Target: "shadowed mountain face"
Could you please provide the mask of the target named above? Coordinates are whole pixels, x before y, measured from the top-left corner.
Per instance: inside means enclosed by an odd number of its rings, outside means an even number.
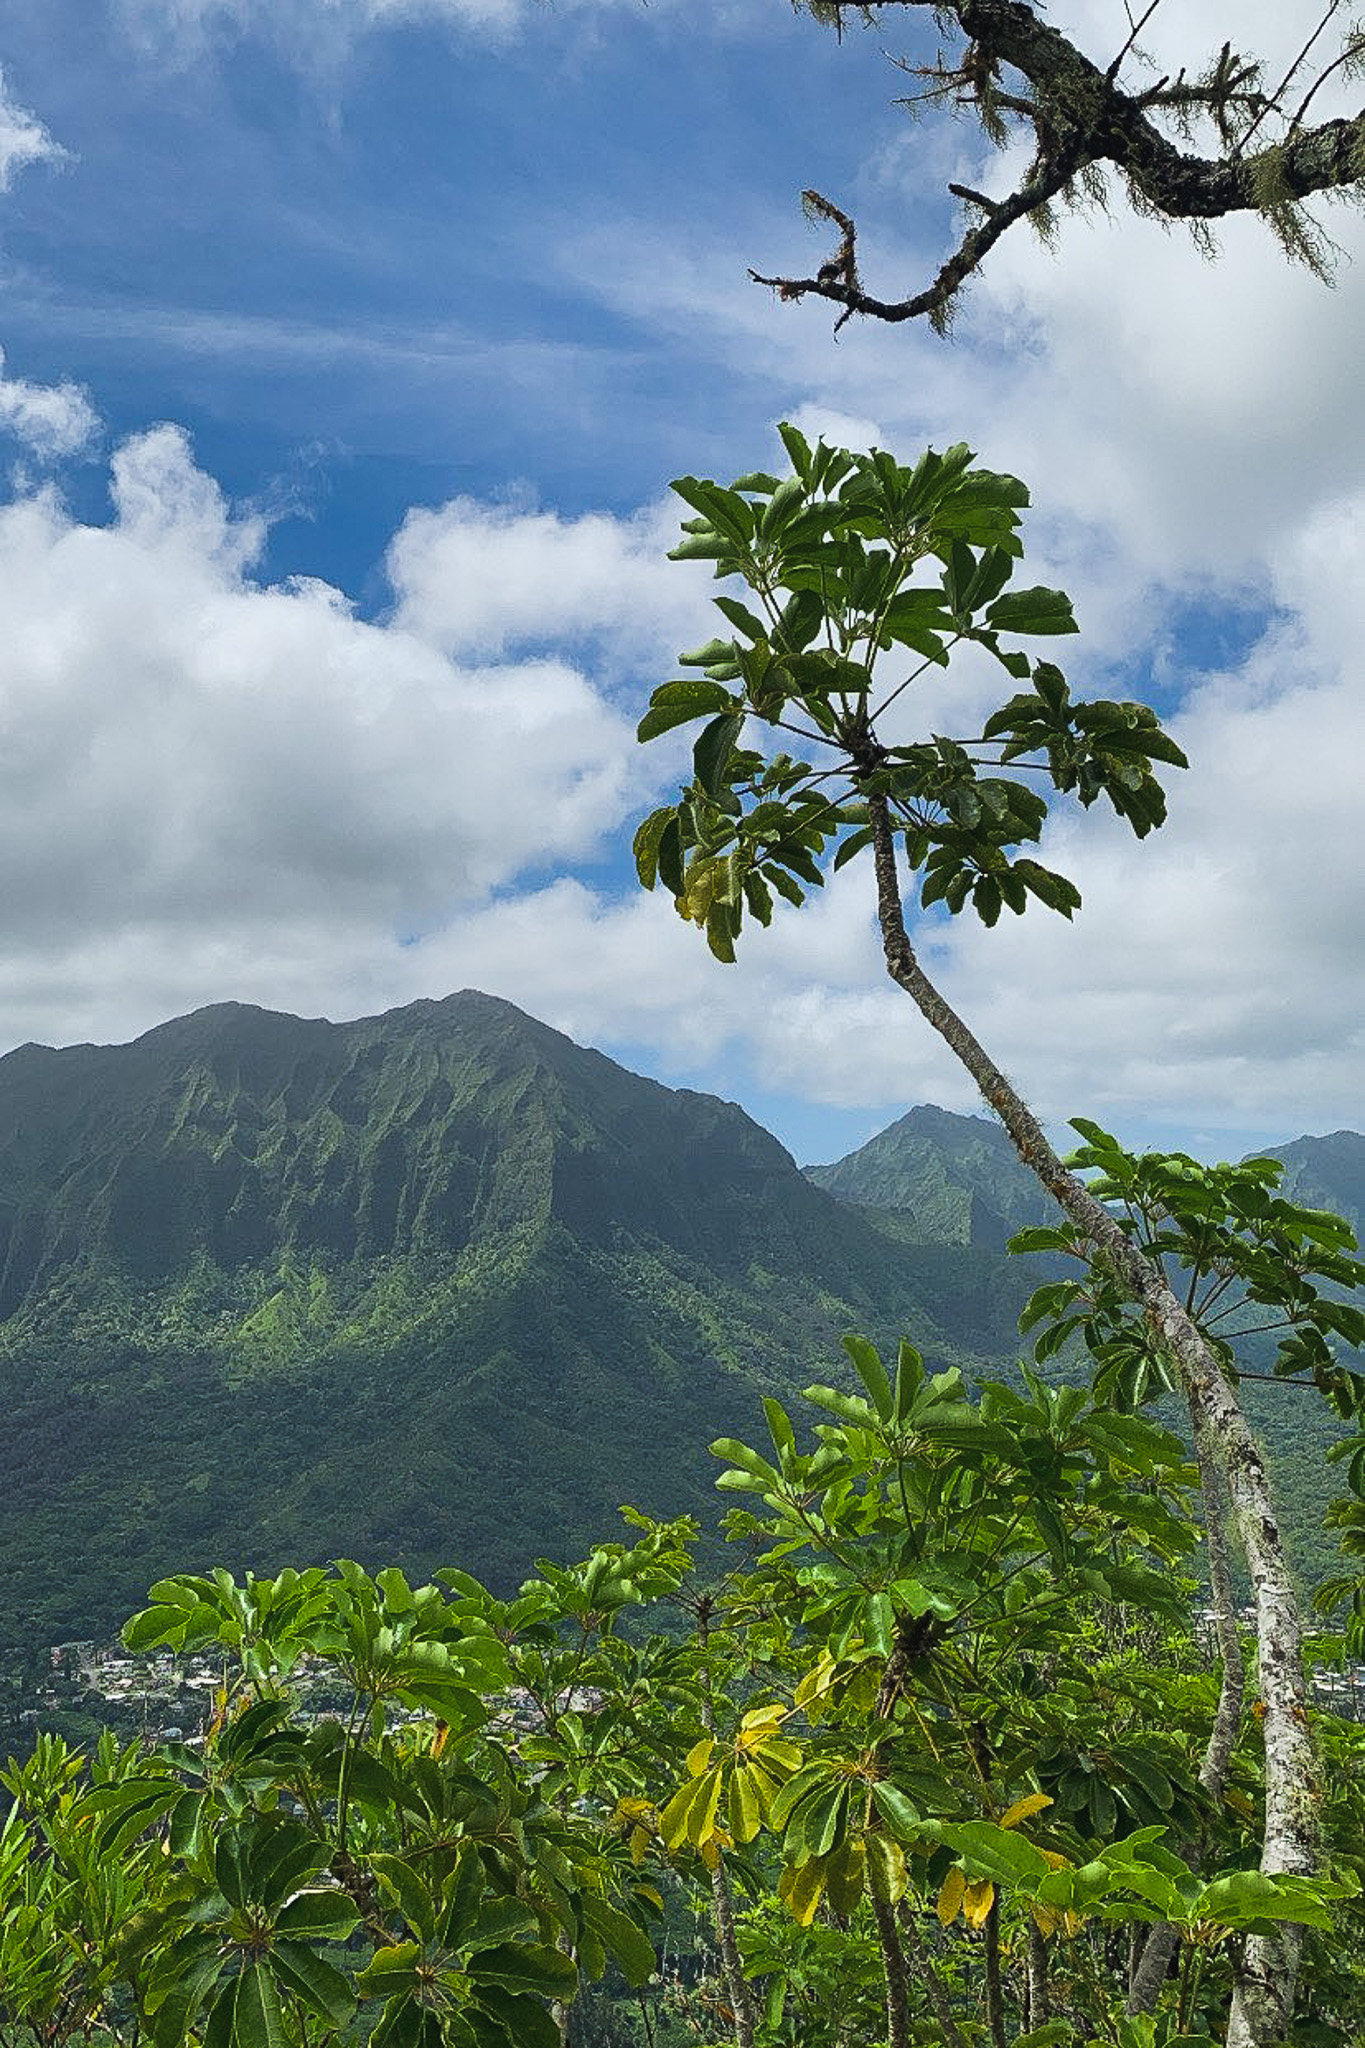
[[[106,1257],[139,1281],[162,1284],[200,1256],[230,1272],[290,1254],[342,1262],[459,1254],[553,1220],[596,1243],[637,1225],[690,1252],[732,1262],[741,1256],[752,1210],[763,1203],[810,1210],[789,1156],[735,1106],[642,1081],[497,1000],[469,993],[351,1024],[306,1021],[238,1005],[219,1005],[158,1028],[128,1047],[23,1048],[0,1061],[0,1163],[0,1316],[14,1313],[74,1258]]]
[[[759,1397],[842,1376],[839,1336],[856,1328],[889,1345],[905,1332],[932,1363],[995,1371],[1017,1356],[1016,1315],[1040,1268],[1000,1250],[1011,1233],[1049,1210],[992,1123],[919,1108],[837,1165],[801,1174],[781,1146],[731,1103],[642,1080],[499,1001],[469,992],[340,1026],[230,1004],[199,1011],[121,1047],[21,1048],[0,1060],[0,1576],[0,1644],[110,1629],[168,1569],[269,1570],[345,1554],[423,1574],[452,1562],[507,1588],[542,1554],[569,1556],[615,1532],[623,1500],[662,1515],[697,1509],[714,1524],[712,1438],[762,1434]],[[1283,1148],[1297,1198],[1360,1211],[1365,1139],[1346,1133]]]
[[[21,1048],[0,1061],[0,1379],[8,1423],[0,1453],[0,1566],[17,1614],[54,1635],[109,1625],[168,1568],[273,1568],[346,1553],[423,1572],[453,1562],[507,1585],[547,1550],[564,1554],[613,1532],[622,1500],[662,1513],[711,1504],[710,1438],[759,1428],[758,1396],[840,1374],[839,1334],[856,1327],[888,1342],[905,1329],[935,1363],[987,1359],[1011,1348],[1012,1313],[964,1243],[919,1246],[809,1184],[777,1142],[732,1104],[644,1081],[495,999],[468,993],[343,1025],[227,1004],[196,1012],[123,1047]]]
[[[836,1164],[807,1168],[807,1178],[845,1201],[900,1213],[915,1239],[1002,1251],[1010,1236],[1027,1226],[1059,1221],[1055,1205],[1020,1162],[1002,1128],[987,1119],[957,1115],[931,1106],[917,1107]]]
[[[1365,1229],[1365,1136],[1345,1130],[1319,1137],[1305,1137],[1271,1149],[1271,1155],[1284,1161],[1286,1171],[1282,1185],[1284,1194],[1301,1204],[1329,1209],[1347,1218],[1359,1236]]]

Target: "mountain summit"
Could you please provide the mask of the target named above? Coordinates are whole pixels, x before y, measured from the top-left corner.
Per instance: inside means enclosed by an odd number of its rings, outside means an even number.
[[[754,1428],[759,1395],[839,1374],[838,1336],[853,1327],[888,1340],[905,1328],[936,1362],[993,1355],[1008,1343],[1012,1307],[987,1295],[955,1313],[975,1286],[950,1246],[922,1253],[806,1180],[780,1145],[732,1103],[643,1080],[499,1000],[471,991],[342,1025],[223,1003],[163,1025],[125,1046],[23,1047],[0,1060],[0,1374],[8,1425],[0,1452],[0,1571],[50,1635],[108,1625],[168,1568],[274,1568],[348,1553],[422,1573],[451,1562],[508,1585],[547,1549],[563,1554],[611,1531],[620,1501],[668,1514],[710,1499],[709,1439]]]
[[[1057,1222],[1060,1213],[1017,1157],[1005,1132],[994,1122],[925,1105],[917,1107],[838,1162],[806,1169],[810,1181],[847,1202],[899,1213],[916,1239],[1002,1251],[1013,1233],[1033,1224]]]

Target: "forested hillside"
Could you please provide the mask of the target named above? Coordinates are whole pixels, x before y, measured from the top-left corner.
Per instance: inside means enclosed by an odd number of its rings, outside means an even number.
[[[347,1554],[424,1574],[451,1561],[507,1588],[543,1553],[568,1555],[611,1526],[623,1500],[668,1514],[711,1499],[710,1437],[751,1427],[761,1393],[787,1393],[834,1369],[843,1332],[912,1337],[931,1362],[999,1372],[1020,1354],[1016,1317],[1041,1268],[1004,1253],[1006,1236],[1047,1210],[989,1122],[920,1108],[838,1164],[801,1174],[783,1148],[733,1104],[645,1081],[499,1001],[469,992],[341,1026],[226,1003],[164,1025],[125,1047],[22,1048],[0,1061],[0,1378],[9,1421],[0,1457],[7,1508],[0,1543],[16,1629],[42,1639],[109,1628],[171,1566],[273,1569]],[[1317,1526],[1331,1483],[1320,1458],[1332,1425],[1294,1389],[1247,1389],[1272,1448],[1301,1563],[1319,1573],[1333,1557]],[[1337,1158],[1364,1142],[1346,1135],[1289,1148],[1300,1183],[1335,1192]]]
[[[666,1513],[710,1499],[709,1438],[750,1426],[760,1392],[788,1392],[827,1370],[844,1329],[911,1334],[935,1363],[1009,1357],[1028,1275],[963,1243],[907,1244],[903,1230],[815,1189],[776,1142],[733,1104],[642,1080],[497,1000],[470,993],[339,1026],[227,1003],[175,1021],[124,1047],[22,1048],[0,1062],[0,1372],[8,1417],[0,1473],[8,1504],[0,1551],[19,1623],[49,1637],[110,1626],[172,1565],[271,1568],[347,1554],[424,1573],[452,1561],[506,1587],[541,1553],[568,1554],[611,1526],[622,1500]]]

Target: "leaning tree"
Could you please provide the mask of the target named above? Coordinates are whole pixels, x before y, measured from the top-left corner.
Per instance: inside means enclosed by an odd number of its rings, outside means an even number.
[[[1090,1256],[1138,1306],[1148,1340],[1184,1389],[1197,1442],[1218,1448],[1255,1597],[1266,1759],[1265,1872],[1307,1872],[1316,1868],[1316,1770],[1304,1696],[1299,1613],[1263,1465],[1224,1363],[1171,1288],[1164,1266],[1059,1159],[1023,1098],[926,975],[906,925],[906,898],[994,921],[1032,900],[1069,915],[1078,900],[1070,884],[1021,851],[1039,838],[1047,807],[1038,785],[1087,804],[1105,797],[1141,836],[1165,815],[1154,764],[1180,757],[1142,706],[1074,703],[1059,668],[1012,645],[1010,635],[1072,630],[1069,605],[1056,593],[1010,590],[1021,487],[972,468],[965,450],[903,469],[883,452],[857,458],[784,432],[793,475],[744,477],[728,488],[690,477],[677,486],[693,513],[680,554],[713,559],[718,575],[741,577],[757,610],[732,595],[717,600],[734,637],[696,652],[698,674],[665,683],[640,728],[644,738],[701,717],[692,778],[679,803],[654,813],[636,841],[642,880],[663,883],[726,960],[745,917],[769,918],[773,890],[795,901],[824,878],[825,863],[869,850],[887,971],[968,1069],[1025,1161],[1057,1199]],[[1059,208],[1106,204],[1115,191],[1140,214],[1189,226],[1207,250],[1217,221],[1242,212],[1262,217],[1286,253],[1327,276],[1334,247],[1306,202],[1365,195],[1365,112],[1334,112],[1331,98],[1365,67],[1365,29],[1340,0],[1306,8],[1282,69],[1269,72],[1231,39],[1162,72],[1143,50],[1163,0],[1125,0],[1108,47],[1089,50],[1028,0],[795,0],[841,36],[850,26],[932,21],[942,41],[928,61],[902,58],[912,111],[966,114],[1001,153],[1003,190],[950,185],[966,220],[934,277],[899,296],[867,289],[860,272],[857,222],[833,197],[807,190],[806,212],[838,237],[812,277],[750,274],[787,301],[821,298],[840,308],[835,331],[854,315],[947,328],[963,289],[1010,229],[1023,220],[1047,236]],[[915,668],[895,674],[898,657],[939,664],[964,639],[985,644],[1023,687],[978,731],[957,742],[904,725]],[[1292,2015],[1299,1931],[1285,1925],[1246,1944],[1227,2040],[1247,2048],[1279,2039]]]
[[[977,468],[962,445],[905,467],[884,451],[861,454],[810,443],[790,426],[782,428],[791,474],[749,473],[728,486],[689,476],[673,485],[691,511],[674,558],[707,560],[744,588],[715,598],[729,632],[679,658],[688,673],[659,685],[639,729],[642,741],[697,723],[692,776],[677,802],[655,809],[635,835],[636,864],[645,887],[663,886],[724,963],[747,922],[770,923],[777,895],[796,905],[846,861],[868,855],[887,971],[968,1071],[1026,1163],[1061,1206],[1086,1257],[1138,1305],[1144,1338],[1184,1392],[1197,1442],[1216,1446],[1254,1594],[1266,1793],[1262,1870],[1269,1876],[1310,1874],[1318,1868],[1318,1775],[1308,1721],[1299,1613],[1265,1468],[1220,1351],[1173,1289],[1161,1252],[1136,1243],[1114,1211],[1062,1163],[1022,1095],[925,972],[905,918],[907,897],[932,915],[974,913],[988,926],[1033,904],[1070,916],[1081,900],[1070,880],[1035,857],[1053,796],[1087,806],[1103,800],[1142,838],[1166,817],[1158,768],[1185,760],[1146,705],[1074,699],[1060,666],[1018,643],[1076,631],[1069,599],[1051,588],[1011,588],[1027,491],[1016,479]],[[1236,1973],[1229,2048],[1267,2048],[1288,2030],[1302,1928],[1284,1923],[1248,1939]],[[1017,687],[987,720],[955,738],[921,728],[914,717],[916,681],[969,646],[987,651]]]

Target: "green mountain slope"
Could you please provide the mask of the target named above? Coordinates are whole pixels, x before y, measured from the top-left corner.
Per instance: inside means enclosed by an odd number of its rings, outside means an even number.
[[[23,1048],[0,1060],[0,1382],[8,1423],[0,1449],[0,1563],[10,1613],[51,1634],[86,1632],[119,1617],[161,1571],[220,1563],[264,1569],[346,1553],[423,1572],[452,1561],[506,1585],[543,1551],[566,1551],[611,1531],[623,1499],[662,1513],[711,1502],[710,1438],[754,1428],[759,1391],[790,1390],[836,1369],[839,1334],[854,1326],[888,1340],[905,1328],[933,1360],[991,1358],[1010,1343],[1010,1315],[961,1247],[914,1248],[809,1184],[779,1144],[732,1104],[644,1081],[494,999],[470,993],[341,1026],[224,1004],[165,1025],[126,1047]]]
[[[959,1116],[928,1106],[914,1109],[838,1163],[806,1169],[810,1179],[854,1206],[874,1228],[914,1249],[923,1301],[965,1337],[969,1329],[981,1347],[1012,1357],[1014,1320],[1045,1262],[1004,1257],[999,1249],[1013,1231],[1032,1223],[1053,1220],[1055,1213],[996,1125],[986,1119]],[[1321,1527],[1327,1503],[1340,1491],[1340,1475],[1324,1456],[1341,1429],[1312,1391],[1248,1378],[1241,1385],[1248,1415],[1266,1447],[1293,1555],[1305,1580],[1315,1582],[1341,1568],[1334,1538]],[[1365,1136],[1346,1131],[1268,1149],[1285,1163],[1284,1192],[1297,1201],[1334,1210],[1360,1229],[1365,1213]],[[1241,1348],[1244,1365],[1262,1373],[1274,1366],[1274,1336],[1248,1340]],[[940,1268],[940,1291],[934,1291],[932,1257],[951,1262],[955,1247],[960,1266]],[[993,1304],[996,1319],[984,1323],[973,1311],[984,1301]],[[1171,1424],[1182,1426],[1177,1404],[1172,1404]]]
[[[1320,1137],[1305,1136],[1269,1150],[1285,1164],[1284,1192],[1299,1203],[1330,1209],[1347,1218],[1360,1236],[1365,1226],[1365,1135],[1344,1130]]]
[[[622,1500],[662,1513],[713,1508],[710,1438],[755,1430],[759,1395],[838,1374],[840,1334],[856,1327],[889,1344],[905,1330],[934,1363],[995,1371],[1017,1355],[1016,1314],[1038,1271],[1000,1250],[1007,1235],[1048,1210],[991,1123],[918,1109],[839,1164],[801,1175],[785,1151],[735,1106],[643,1080],[498,1001],[470,992],[341,1026],[224,1004],[180,1018],[123,1047],[22,1048],[0,1060],[0,1567],[0,1644],[107,1629],[169,1568],[273,1568],[347,1553],[421,1574],[453,1561],[507,1586],[541,1553],[567,1554],[612,1530]],[[1295,1395],[1268,1388],[1256,1400],[1304,1529],[1317,1515],[1324,1431]],[[1348,1133],[1284,1148],[1299,1198],[1352,1208],[1365,1141]]]
[[[1001,1127],[985,1119],[954,1114],[932,1106],[917,1107],[837,1163],[806,1168],[810,1181],[847,1202],[899,1213],[910,1241],[970,1246],[989,1251],[1002,1251],[1010,1235],[1028,1225],[1058,1220],[1055,1206],[1020,1163]]]

